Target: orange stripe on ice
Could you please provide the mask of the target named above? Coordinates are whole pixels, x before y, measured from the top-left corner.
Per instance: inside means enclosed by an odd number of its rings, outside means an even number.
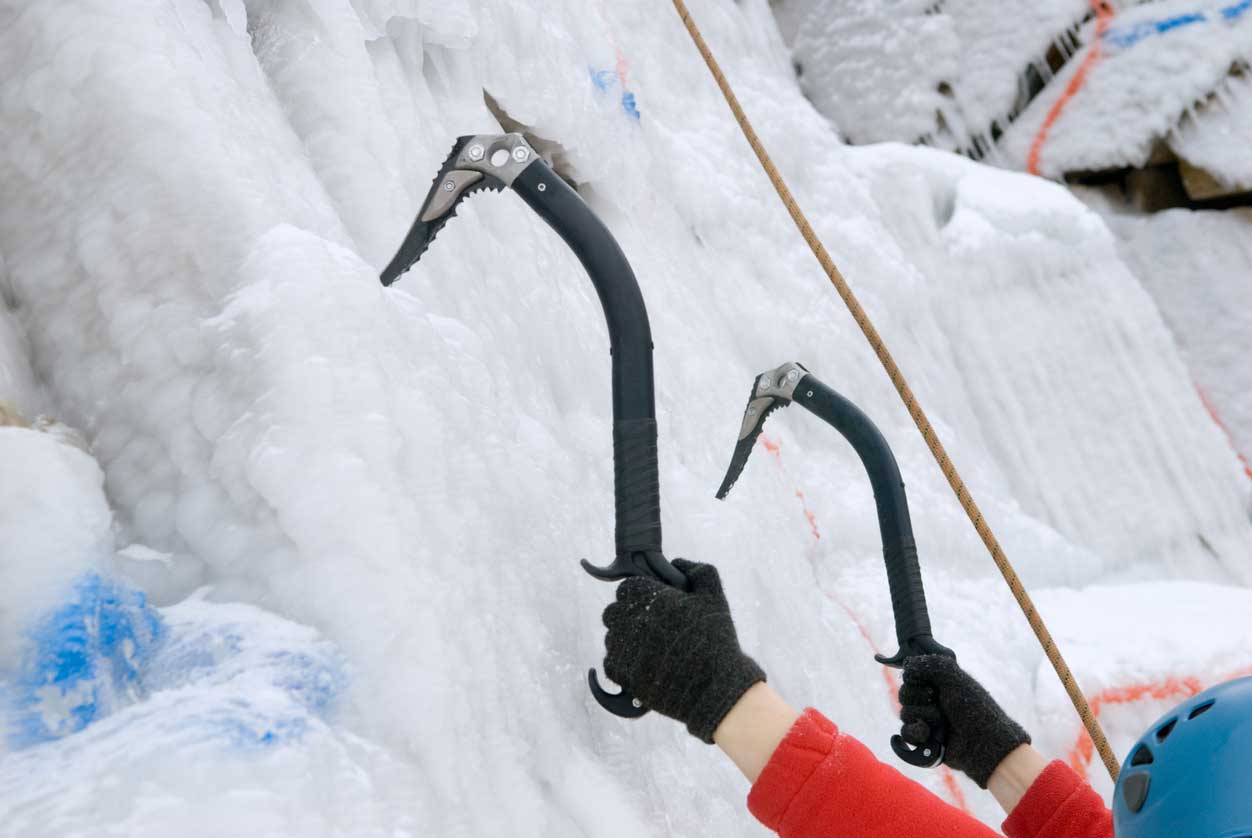
[[[1104,706],[1129,704],[1146,699],[1175,699],[1180,701],[1198,694],[1208,687],[1252,674],[1252,667],[1245,667],[1220,677],[1207,685],[1194,676],[1168,678],[1158,682],[1140,683],[1106,689],[1089,698],[1089,704],[1094,715],[1098,717]],[[1087,769],[1093,757],[1094,748],[1090,738],[1084,729],[1069,752],[1068,763],[1083,778],[1087,778]]]
[[[875,655],[882,654],[859,615],[836,595],[823,589],[819,589],[826,597],[840,608],[852,621],[860,634]],[[970,812],[966,799],[953,772],[946,766],[939,766],[939,772],[944,786],[953,799],[955,805],[966,813]],[[882,666],[881,672],[893,710],[893,715],[899,716],[901,709],[898,698],[900,683],[898,673],[890,667]],[[821,539],[815,514],[807,507],[804,492],[797,487],[794,492],[801,501],[804,514],[810,526],[810,533],[816,541]],[[786,473],[781,456],[781,443],[774,441],[762,434],[758,439],[760,444],[772,455],[778,468]]]
[[[1228,428],[1217,413],[1204,391],[1197,384],[1195,388],[1201,401],[1212,420],[1222,431],[1243,467],[1244,473],[1252,479],[1252,466],[1237,446]]]
[[[820,540],[821,536],[819,531],[815,514],[807,505],[805,493],[797,487],[793,493],[800,500],[803,514],[810,526],[810,533],[815,540]],[[758,439],[760,443],[774,458],[778,466],[782,469],[781,454],[781,443],[772,440],[762,434]]]
[[[1032,143],[1027,160],[1027,171],[1035,175],[1039,175],[1039,161],[1042,149],[1052,128],[1071,99],[1081,90],[1091,69],[1101,56],[1100,41],[1115,12],[1102,0],[1091,0],[1091,4],[1096,16],[1096,25],[1095,34],[1091,46],[1078,69],[1062,94],[1049,111]]]

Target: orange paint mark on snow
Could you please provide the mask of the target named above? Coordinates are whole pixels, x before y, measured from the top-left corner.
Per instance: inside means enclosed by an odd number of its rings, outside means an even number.
[[[875,655],[881,654],[880,650],[868,631],[858,614],[837,597],[829,592],[822,590],[829,600],[837,604],[853,622],[862,637]],[[882,674],[889,696],[889,700],[893,703],[893,713],[898,716],[901,709],[898,698],[898,693],[900,685],[899,678],[895,670],[886,666],[881,666]]]
[[[836,595],[824,589],[819,588],[825,597],[835,604],[849,617],[874,655],[882,654],[859,615]],[[966,813],[970,813],[967,802],[954,774],[948,767],[940,765],[939,770],[941,780],[956,806]],[[895,716],[899,716],[901,709],[898,698],[900,679],[898,671],[886,666],[881,666],[882,677]],[[807,506],[805,495],[801,489],[794,488],[795,494],[801,501],[804,514],[814,540],[821,539],[815,515]],[[759,443],[772,455],[779,469],[786,473],[781,456],[781,443],[774,441],[762,434],[758,439]]]
[[[1210,686],[1226,682],[1252,674],[1252,667],[1246,667],[1224,675],[1206,686],[1199,678],[1192,676],[1167,678],[1157,682],[1138,683],[1111,688],[1101,691],[1088,699],[1093,714],[1097,717],[1105,706],[1129,704],[1148,699],[1174,699],[1181,701],[1196,695]],[[1093,758],[1094,747],[1089,735],[1083,730],[1069,752],[1067,759],[1070,766],[1083,778],[1087,778],[1087,770]]]
[[[629,67],[627,59],[619,49],[616,54],[616,64],[615,68],[617,76],[623,90],[627,90],[627,75]]]
[[[815,513],[808,507],[805,494],[800,488],[795,488],[794,493],[801,503],[802,513],[810,526],[810,533],[816,541],[821,539]],[[759,443],[773,456],[777,465],[782,469],[781,452],[781,443],[774,441],[763,434],[758,438]]]
[[[1100,41],[1114,15],[1114,11],[1105,0],[1091,0],[1091,4],[1096,16],[1096,28],[1092,44],[1077,71],[1057,101],[1052,105],[1031,145],[1026,166],[1029,173],[1039,175],[1039,162],[1042,149],[1052,128],[1059,118],[1067,105],[1082,88],[1091,69],[1101,57]]]
[[[1228,443],[1242,465],[1245,475],[1252,479],[1252,466],[1237,446],[1228,428],[1218,414],[1205,393],[1199,386],[1195,385],[1196,392],[1210,417],[1223,433]]]
[[[802,509],[804,515],[810,526],[810,530],[811,534],[815,540],[820,540],[821,536],[817,526],[815,514],[807,507],[805,493],[801,490],[796,488],[795,493],[796,497],[801,501]]]

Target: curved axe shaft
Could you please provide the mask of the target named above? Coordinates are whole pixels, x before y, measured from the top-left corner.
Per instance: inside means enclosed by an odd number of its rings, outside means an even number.
[[[895,656],[874,656],[884,665],[902,669],[905,659],[916,655],[933,654],[956,655],[933,638],[904,486],[896,461],[884,437],[866,414],[797,363],[788,363],[757,376],[748,402],[735,451],[717,497],[725,498],[741,473],[770,413],[793,402],[805,407],[833,427],[851,443],[866,470],[873,488],[899,647]],[[938,731],[927,744],[913,751],[898,735],[890,741],[896,754],[910,764],[927,767],[941,763],[944,749]]]
[[[643,575],[686,590],[688,581],[662,554],[651,333],[644,301],[631,267],[611,233],[581,198],[541,158],[520,134],[460,136],[438,173],[416,219],[395,257],[379,277],[384,285],[390,285],[417,262],[466,196],[480,190],[511,188],[566,242],[585,268],[596,289],[607,321],[611,350],[616,533],[616,556],[608,567],[598,568],[583,560],[582,565],[593,577],[608,581]],[[648,711],[627,693],[610,694],[601,688],[593,668],[587,677],[593,694],[602,707],[622,717],[638,717]]]

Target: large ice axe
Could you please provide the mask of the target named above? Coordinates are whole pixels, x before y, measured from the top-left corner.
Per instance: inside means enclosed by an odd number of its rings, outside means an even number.
[[[740,475],[770,413],[795,401],[832,426],[851,443],[869,476],[874,494],[894,616],[899,650],[892,656],[875,655],[876,660],[887,667],[902,668],[906,659],[918,655],[940,654],[955,657],[953,652],[933,639],[903,482],[894,457],[886,441],[869,417],[844,397],[821,382],[799,363],[788,363],[757,376],[749,400],[732,460],[716,497],[724,499]],[[921,767],[937,766],[944,759],[943,731],[933,731],[929,741],[914,749],[897,734],[891,738],[891,748],[904,762]]]
[[[643,298],[629,263],[611,233],[575,191],[556,174],[519,133],[459,137],[433,183],[413,225],[390,264],[381,272],[381,282],[388,287],[417,262],[464,198],[475,191],[512,189],[563,239],[584,266],[598,294],[607,321],[612,363],[612,386],[616,553],[612,564],[601,569],[582,559],[582,566],[597,579],[613,581],[633,576],[649,577],[686,590],[688,581],[662,554],[654,390],[650,326]],[[602,707],[619,716],[633,718],[649,712],[626,691],[610,694],[600,686],[594,668],[588,674],[589,688]]]

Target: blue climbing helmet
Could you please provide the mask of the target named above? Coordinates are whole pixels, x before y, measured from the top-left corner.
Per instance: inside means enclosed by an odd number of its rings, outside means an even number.
[[[1252,838],[1252,677],[1244,677],[1212,688],[1182,703],[1152,725],[1132,749],[1123,767],[1113,795],[1115,838]]]

